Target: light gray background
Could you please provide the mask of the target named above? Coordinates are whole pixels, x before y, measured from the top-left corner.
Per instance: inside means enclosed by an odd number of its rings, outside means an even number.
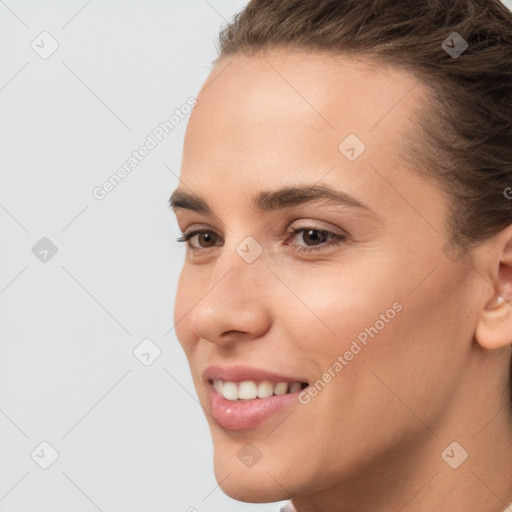
[[[92,189],[103,184],[144,143],[149,133],[199,90],[217,53],[213,42],[222,24],[247,3],[243,0],[34,1],[0,0],[0,45],[2,49],[0,76],[0,142],[1,168],[0,207],[0,512],[103,512],[210,511],[277,511],[279,504],[251,505],[228,499],[218,487],[214,477],[210,435],[195,393],[185,357],[173,331],[174,297],[185,248],[174,241],[180,232],[166,201],[178,183],[186,121],[182,121],[103,201],[93,198]],[[161,350],[161,355],[146,367],[132,351],[147,337]],[[59,251],[43,263],[31,250],[42,237],[48,237]],[[45,60],[31,48],[32,41],[49,50],[49,40],[40,41],[45,30],[60,44],[57,50]],[[51,460],[51,450],[40,442],[47,441],[60,455],[47,470],[39,466]]]

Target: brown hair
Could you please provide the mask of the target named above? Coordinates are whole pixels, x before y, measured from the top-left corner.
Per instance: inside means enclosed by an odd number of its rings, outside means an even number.
[[[512,223],[512,205],[505,192],[512,184],[512,13],[498,0],[251,0],[219,34],[219,58],[237,54],[253,55],[258,52],[280,48],[324,52],[336,55],[353,55],[405,69],[420,79],[430,93],[424,105],[416,113],[416,125],[420,130],[411,130],[401,143],[404,157],[413,163],[418,171],[435,179],[436,184],[452,198],[446,220],[452,246],[461,254]],[[451,46],[455,46],[454,32],[464,39],[468,46],[460,55],[448,53]],[[508,384],[502,391],[512,397]],[[512,363],[509,372],[512,387]]]

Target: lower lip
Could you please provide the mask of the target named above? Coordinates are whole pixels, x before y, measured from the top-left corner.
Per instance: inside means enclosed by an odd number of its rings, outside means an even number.
[[[217,423],[223,428],[229,430],[245,430],[254,428],[260,425],[265,421],[296,401],[300,391],[279,396],[273,396],[266,398],[257,398],[253,400],[238,400],[236,401],[228,400],[218,393],[210,383],[209,388],[209,400],[211,408],[211,414]]]

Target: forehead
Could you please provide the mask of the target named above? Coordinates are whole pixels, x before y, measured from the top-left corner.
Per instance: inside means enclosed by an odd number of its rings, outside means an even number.
[[[419,83],[415,76],[401,69],[366,59],[320,53],[310,53],[279,50],[249,57],[237,55],[220,59],[201,89],[199,103],[209,101],[209,114],[227,108],[230,116],[237,115],[237,120],[254,123],[265,122],[272,118],[274,122],[295,121],[299,118],[308,125],[321,124],[332,130],[343,129],[347,123],[353,128],[369,129],[400,102],[402,114],[415,102],[403,100]]]
[[[233,158],[237,152],[246,155],[266,153],[288,148],[308,154],[321,140],[324,151],[329,143],[337,151],[338,144],[350,133],[354,133],[370,148],[384,138],[389,142],[396,140],[409,127],[407,122],[423,91],[416,78],[402,70],[355,58],[281,50],[250,57],[238,55],[221,59],[213,69],[198,96],[198,102],[191,115],[188,133],[196,135],[185,143],[194,142],[200,135],[202,144],[218,145],[221,136],[223,153],[230,150]]]
[[[339,186],[348,193],[371,196],[376,185],[381,190],[387,182],[414,180],[401,157],[401,137],[413,127],[414,110],[422,103],[423,88],[414,75],[399,69],[353,58],[293,51],[274,51],[249,57],[241,55],[226,57],[218,61],[202,88],[188,124],[183,154],[182,177],[199,195],[208,196],[208,189],[222,187],[228,196],[236,194],[252,197],[256,191],[303,182],[320,181]],[[342,149],[355,143],[356,159],[349,160]]]

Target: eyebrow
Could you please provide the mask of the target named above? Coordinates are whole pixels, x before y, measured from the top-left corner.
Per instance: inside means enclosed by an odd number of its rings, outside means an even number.
[[[261,191],[253,198],[251,203],[254,208],[262,212],[266,212],[283,209],[312,202],[322,202],[326,204],[339,206],[341,205],[364,210],[375,215],[372,209],[352,196],[342,191],[333,188],[327,185],[306,185],[292,186],[270,191]],[[201,197],[197,195],[188,193],[177,188],[172,194],[169,200],[169,205],[173,210],[184,209],[207,215],[213,215],[213,212],[205,200]]]

